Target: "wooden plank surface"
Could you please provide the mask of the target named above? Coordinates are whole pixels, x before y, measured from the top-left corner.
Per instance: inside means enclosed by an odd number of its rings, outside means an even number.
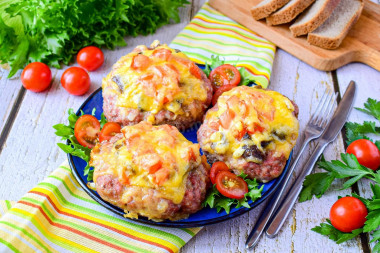
[[[128,38],[128,47],[120,48],[114,51],[105,51],[105,62],[99,71],[89,73],[92,83],[91,90],[85,96],[77,97],[68,94],[59,84],[59,78],[64,70],[55,70],[55,81],[48,92],[37,94],[27,91],[24,96],[13,125],[0,156],[0,199],[18,200],[22,196],[31,188],[44,178],[66,158],[65,154],[59,150],[56,144],[60,139],[54,136],[53,124],[67,121],[67,108],[77,109],[89,94],[101,86],[101,80],[118,58],[133,49],[136,45],[149,44],[156,38],[168,44],[199,9],[206,0],[193,0],[191,5],[181,10],[181,23],[166,26],[158,30],[156,34],[145,37]],[[310,229],[326,219],[331,206],[336,200],[338,195],[348,194],[350,190],[338,192],[332,190],[324,197],[296,205],[294,212],[285,225],[278,237],[274,239],[263,237],[253,252],[316,252],[321,251],[321,244],[325,252],[362,252],[363,248],[359,239],[337,245],[326,237],[314,233]],[[295,101],[300,106],[300,126],[302,131],[323,91],[327,88],[334,89],[334,83],[332,74],[317,70],[279,49],[276,54],[270,88],[279,91]],[[246,214],[232,220],[206,227],[180,251],[184,252],[246,252],[244,245],[247,236],[254,224],[264,204]],[[356,102],[359,107],[362,103],[358,99],[365,100],[368,94],[379,94],[380,73],[362,64],[351,64],[338,71],[339,90],[344,91],[349,80],[355,80],[366,89],[359,88],[359,95]],[[21,86],[20,79],[7,80],[1,72],[0,87],[0,120],[0,131],[7,119]],[[343,139],[339,136],[337,140],[326,149],[325,153],[326,159],[336,159],[344,150]],[[368,193],[368,185],[362,184],[360,188],[363,195]],[[311,152],[309,148],[302,158],[300,164],[304,163]],[[339,189],[340,183],[334,185],[334,189]],[[363,119],[362,115],[357,115],[357,120]]]
[[[303,61],[318,69],[326,71],[334,70],[351,62],[362,62],[380,71],[380,6],[369,1],[365,0],[365,4],[363,12],[359,20],[347,36],[338,49],[332,50],[328,50],[313,46],[308,43],[305,36],[295,38],[291,35],[288,24],[273,26],[266,25],[265,19],[257,21],[253,19],[250,12],[250,8],[260,2],[260,0],[210,0],[210,4],[216,9],[243,25],[261,35],[289,53],[299,58]]]

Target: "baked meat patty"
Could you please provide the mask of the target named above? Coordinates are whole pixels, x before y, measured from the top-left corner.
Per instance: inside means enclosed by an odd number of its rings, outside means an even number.
[[[253,87],[239,86],[229,91],[222,94],[215,105],[206,114],[203,123],[197,133],[198,141],[207,158],[210,163],[217,161],[223,161],[238,175],[244,172],[251,179],[255,178],[262,182],[267,182],[277,177],[281,174],[292,149],[296,143],[299,129],[298,116],[298,107],[291,100],[277,92]]]
[[[106,117],[109,121],[120,123],[122,125],[132,125],[142,121],[147,121],[155,125],[166,124],[174,125],[181,130],[191,127],[194,123],[201,120],[212,99],[212,87],[206,75],[183,53],[170,48],[165,44],[161,45],[156,40],[149,48],[145,46],[138,46],[130,53],[122,57],[113,67],[110,73],[104,78],[102,83],[104,104],[103,102],[103,110]]]
[[[105,200],[123,209],[129,218],[136,218],[140,215],[156,221],[167,219],[176,220],[185,218],[201,209],[201,204],[204,200],[209,181],[208,173],[209,167],[205,156],[200,156],[199,144],[194,144],[186,139],[174,126],[166,125],[154,126],[147,122],[142,122],[135,125],[122,128],[122,133],[116,135],[109,141],[105,141],[96,145],[92,151],[90,164],[94,167],[94,181],[97,192]]]

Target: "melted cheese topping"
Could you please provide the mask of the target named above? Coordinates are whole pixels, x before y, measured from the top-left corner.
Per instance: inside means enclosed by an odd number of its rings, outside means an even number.
[[[283,155],[288,158],[298,136],[299,126],[298,120],[293,113],[295,109],[293,105],[289,99],[277,92],[273,91],[244,86],[240,86],[224,93],[219,98],[217,104],[217,110],[209,110],[206,115],[205,120],[211,131],[209,138],[206,138],[202,144],[202,149],[210,153],[231,156],[235,159],[239,159],[244,153],[247,147],[256,146],[261,152],[273,150],[276,157]],[[262,162],[258,157],[250,156],[246,160],[258,163]]]
[[[155,119],[153,115],[157,113],[161,110],[167,110],[172,112],[177,115],[186,113],[182,109],[182,105],[188,105],[195,100],[206,101],[207,97],[207,91],[203,84],[201,77],[200,69],[184,54],[168,47],[166,44],[158,45],[159,41],[155,41],[151,46],[156,48],[149,49],[145,46],[139,46],[129,54],[121,58],[113,67],[113,69],[102,82],[103,92],[111,92],[116,93],[118,98],[116,104],[119,107],[138,109],[142,111],[149,111],[154,114],[147,120],[153,124]],[[104,89],[110,85],[113,89]]]
[[[146,187],[156,189],[160,197],[171,200],[176,204],[181,203],[186,189],[186,181],[188,173],[192,168],[197,167],[201,164],[201,158],[199,150],[199,144],[194,144],[186,139],[175,127],[167,125],[153,126],[147,122],[141,122],[133,126],[127,126],[122,129],[124,137],[114,143],[111,152],[92,153],[92,160],[101,161],[108,165],[108,169],[94,175],[94,183],[98,176],[105,174],[111,174],[116,175],[119,180],[123,185],[130,186]],[[130,197],[124,194],[122,198],[127,199]]]

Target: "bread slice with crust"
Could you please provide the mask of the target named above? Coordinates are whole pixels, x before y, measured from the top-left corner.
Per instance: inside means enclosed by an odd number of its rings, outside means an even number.
[[[260,3],[253,7],[252,6],[251,10],[252,15],[256,21],[257,20],[270,16],[269,15],[285,5],[285,4],[289,2],[291,0],[264,0],[260,2]]]
[[[340,2],[331,15],[323,24],[314,31],[308,34],[307,40],[310,44],[327,49],[334,49],[338,48],[341,43],[346,36],[352,26],[356,23],[359,18],[364,6],[363,0],[341,0]]]
[[[268,25],[277,25],[287,23],[291,21],[295,18],[308,7],[316,0],[291,0],[284,6],[276,12],[266,18],[266,21]]]
[[[295,22],[290,26],[291,33],[295,37],[309,33],[315,30],[327,20],[334,10],[338,5],[341,0],[316,0],[314,4],[299,16]]]

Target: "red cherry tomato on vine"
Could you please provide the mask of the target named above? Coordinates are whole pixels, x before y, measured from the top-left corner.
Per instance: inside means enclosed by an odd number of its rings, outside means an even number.
[[[110,140],[116,134],[121,132],[121,128],[120,124],[113,122],[107,122],[103,127],[99,134],[99,141],[102,142],[106,140]]]
[[[78,53],[77,56],[77,61],[79,65],[89,71],[93,71],[97,69],[103,64],[104,60],[104,56],[102,51],[98,47],[92,46],[82,48]]]
[[[79,67],[70,67],[62,74],[61,81],[62,86],[71,94],[76,95],[82,95],[86,93],[89,90],[90,86],[90,78],[87,72],[83,69]]]
[[[34,92],[41,92],[47,89],[50,85],[52,78],[51,71],[49,67],[45,64],[40,62],[34,62],[27,65],[22,72],[21,76],[21,80],[23,85],[25,88]]]
[[[246,182],[242,178],[237,176],[231,172],[227,171],[221,171],[217,174],[216,179],[216,187],[219,192],[223,195],[229,198],[238,199],[239,199],[243,198],[246,193],[248,193],[248,186]]]
[[[361,200],[354,197],[344,197],[337,200],[331,208],[330,212],[330,216],[331,224],[337,229],[343,232],[350,232],[353,230],[363,227],[364,223],[365,223],[368,212],[366,207]]]
[[[74,128],[74,134],[80,145],[90,148],[93,148],[95,145],[98,138],[98,134],[100,130],[100,124],[98,120],[98,119],[91,115],[82,115],[77,121]]]
[[[240,73],[237,69],[237,68],[229,64],[224,64],[220,66],[219,66],[211,71],[209,78],[214,89],[215,90],[225,85],[229,85],[236,86],[240,83],[241,77]]]
[[[360,139],[351,143],[348,147],[346,152],[355,155],[359,163],[364,166],[373,170],[375,170],[379,168],[380,164],[380,151],[374,143],[368,140],[364,139]]]
[[[223,162],[219,161],[214,163],[213,162],[210,172],[210,179],[213,185],[214,184],[216,183],[216,177],[219,172],[224,171],[230,171],[230,170],[226,164]]]
[[[212,105],[215,105],[216,104],[219,97],[225,92],[230,90],[235,87],[237,86],[231,85],[224,85],[217,89],[213,96],[212,101]]]

